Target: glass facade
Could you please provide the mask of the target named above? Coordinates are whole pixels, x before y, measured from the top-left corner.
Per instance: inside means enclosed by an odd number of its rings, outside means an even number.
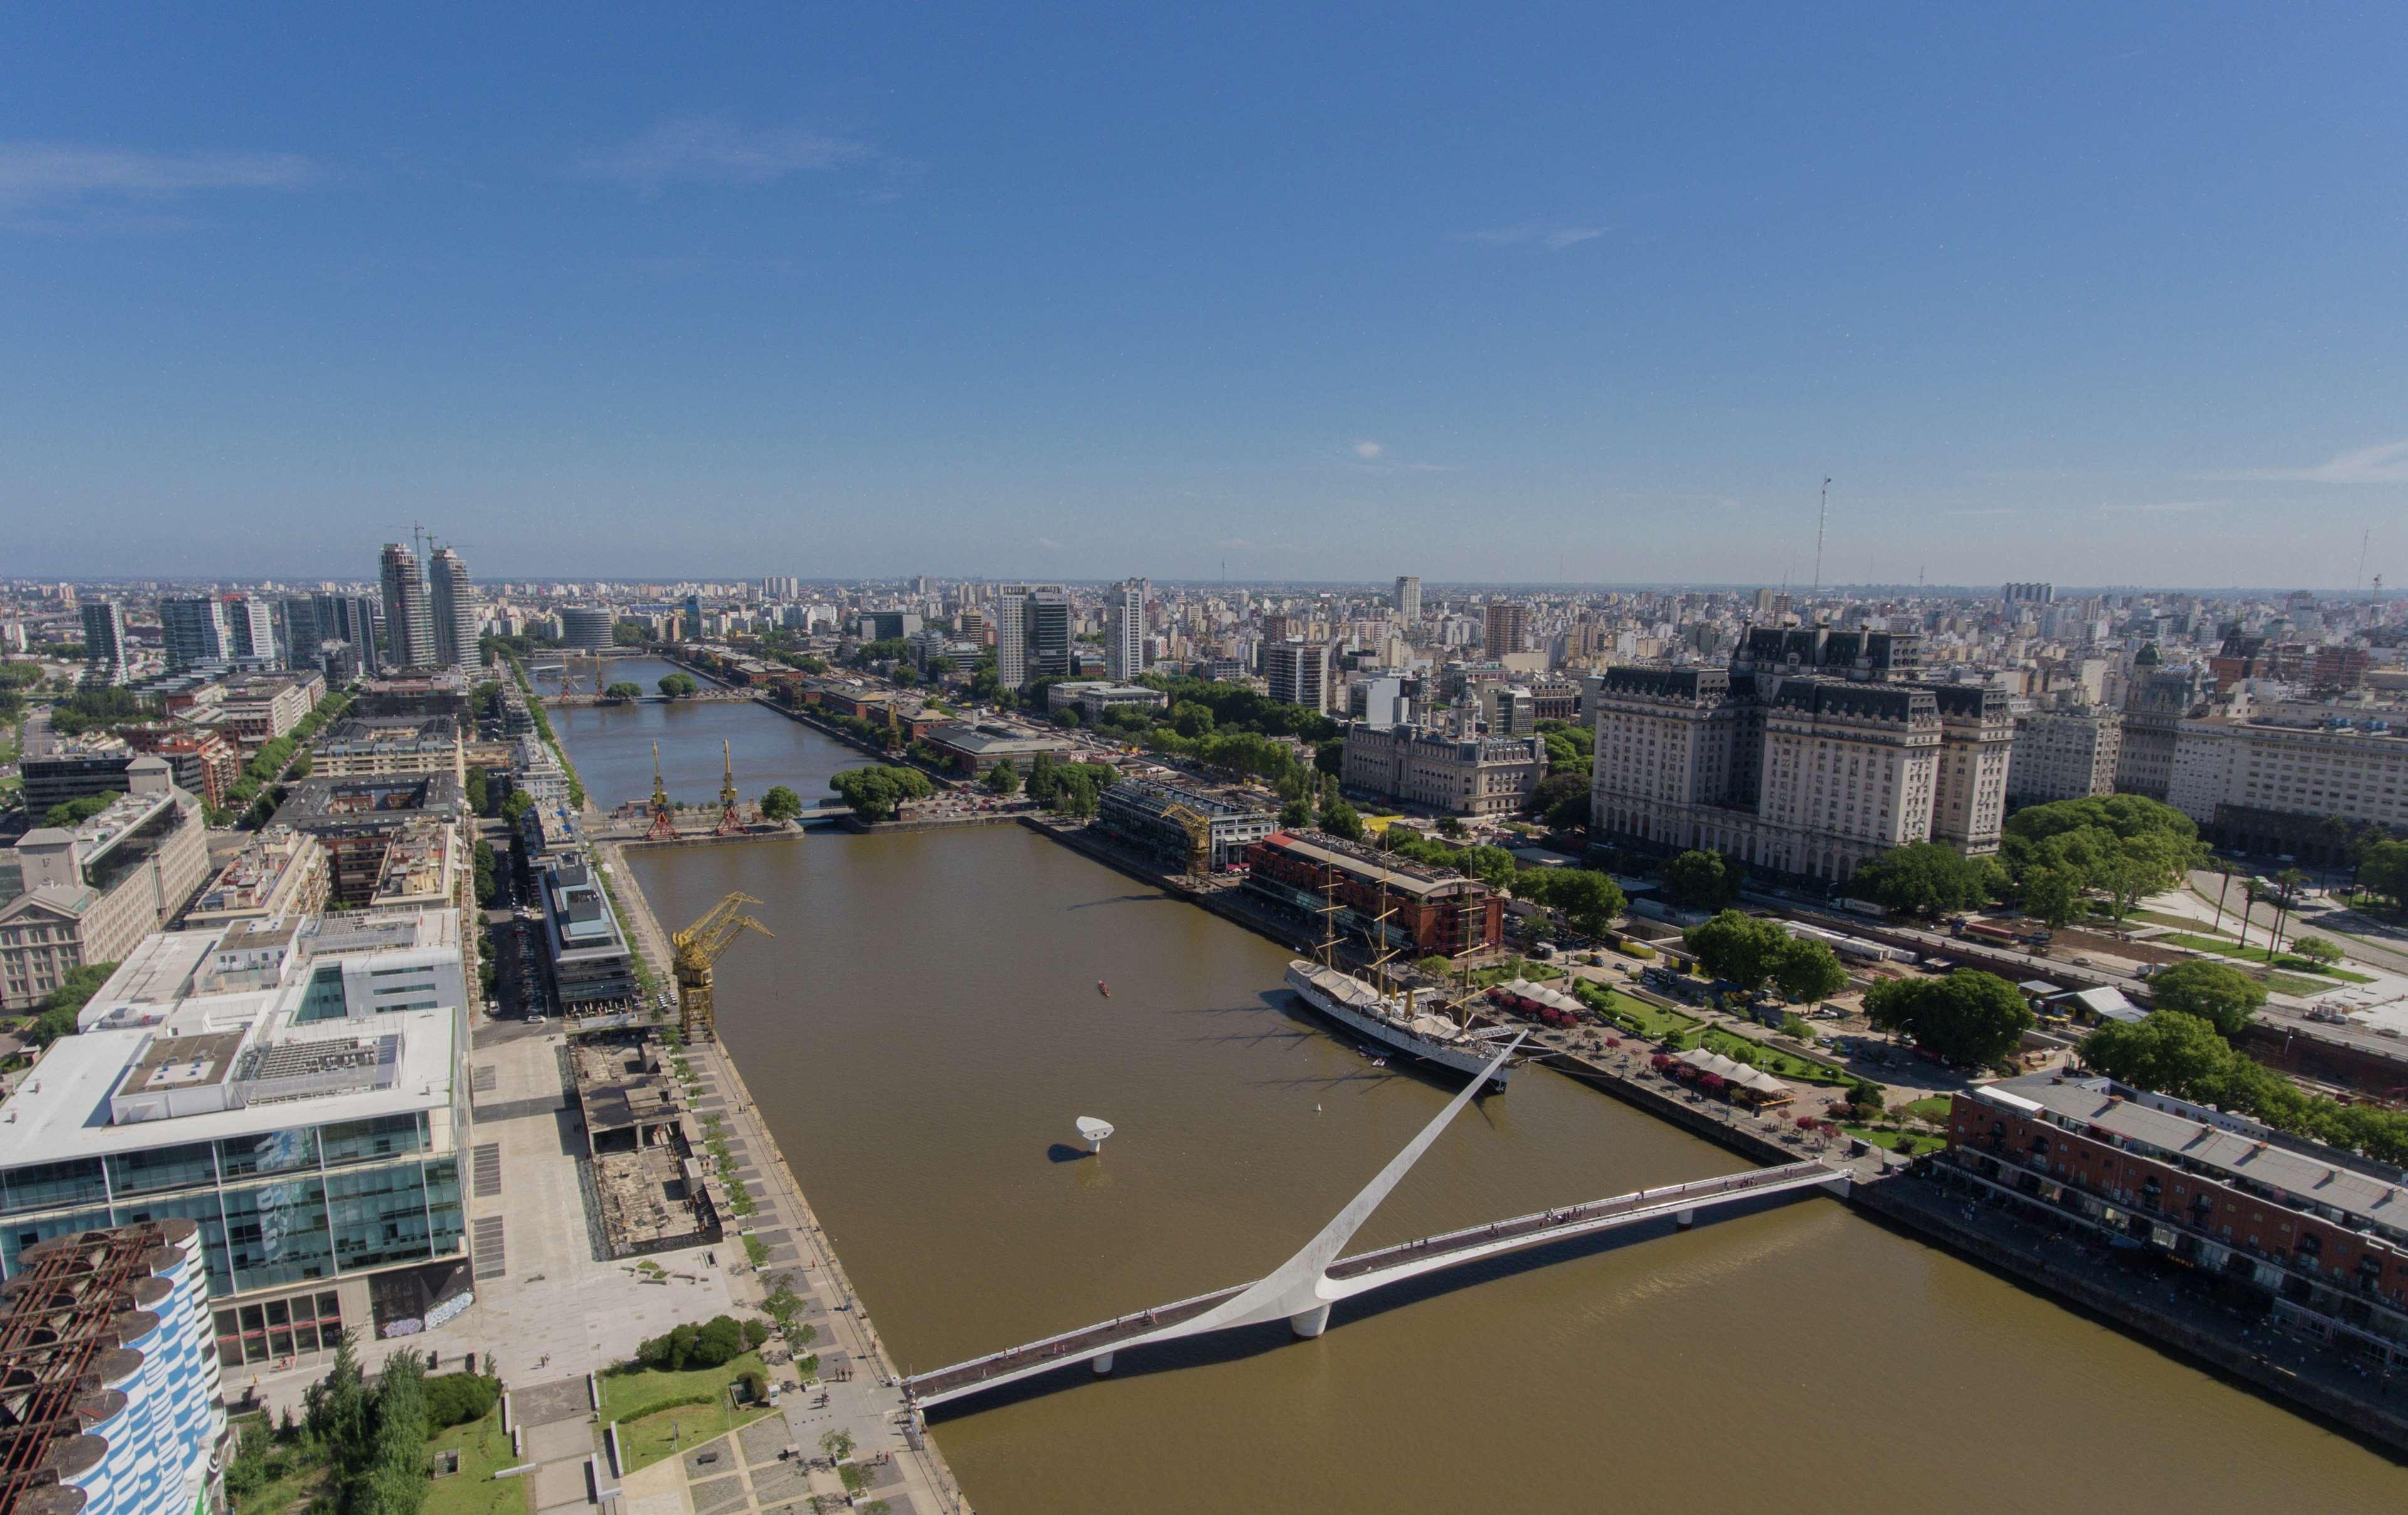
[[[331,1291],[303,1291],[288,1296],[219,1308],[213,1312],[221,1365],[229,1368],[260,1364],[335,1347],[343,1330],[337,1293]]]
[[[190,1219],[199,1226],[211,1294],[221,1296],[331,1279],[340,1272],[368,1270],[458,1254],[466,1225],[456,1158],[434,1155],[427,1115],[405,1114],[321,1126],[302,1126],[238,1137],[0,1170],[0,1273],[13,1273],[23,1249],[54,1235],[172,1216]],[[231,1332],[247,1362],[254,1333],[270,1357],[291,1354],[274,1342],[307,1336],[296,1320],[227,1322],[221,1315],[221,1347]],[[331,1293],[322,1312],[312,1305],[308,1320],[335,1314]]]

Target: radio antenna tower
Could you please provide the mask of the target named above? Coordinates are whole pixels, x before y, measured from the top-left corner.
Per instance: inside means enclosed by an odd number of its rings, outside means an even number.
[[[1819,594],[1826,531],[1828,523],[1828,487],[1832,479],[1827,477],[1822,485],[1813,581],[1813,591]]]
[[[2365,580],[2365,567],[2368,550],[2371,539],[2371,526],[2362,532],[2360,555],[2358,559],[2356,580],[2354,584],[2354,593],[2363,591]]]

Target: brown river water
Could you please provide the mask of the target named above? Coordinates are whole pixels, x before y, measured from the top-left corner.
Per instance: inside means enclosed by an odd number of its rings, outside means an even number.
[[[1283,1327],[1124,1354],[1112,1378],[1072,1369],[1047,1391],[943,1408],[933,1429],[972,1503],[987,1515],[1233,1511],[1939,1510],[1972,1512],[2121,1507],[2187,1511],[2376,1511],[2408,1505],[2408,1469],[2206,1373],[1816,1196],[1676,1233],[1645,1230],[1537,1265],[1469,1269],[1440,1285],[1340,1306],[1323,1338],[1294,1342]],[[1369,1060],[1280,991],[1285,954],[1268,942],[1015,827],[652,850],[630,860],[661,917],[674,925],[741,888],[777,939],[741,938],[720,963],[720,1028],[880,1330],[910,1372],[1263,1275],[1304,1241],[1444,1103],[1450,1090]],[[1508,1093],[1467,1110],[1358,1236],[1357,1248],[1739,1167],[1740,1159],[1554,1074],[1526,1068]],[[1117,1125],[1100,1158],[1072,1158],[1081,1114]]]

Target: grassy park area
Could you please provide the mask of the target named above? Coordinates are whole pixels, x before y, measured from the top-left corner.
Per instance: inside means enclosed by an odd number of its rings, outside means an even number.
[[[1799,1082],[1847,1087],[1860,1081],[1836,1067],[1792,1054],[1719,1028],[1708,1028],[1687,1040],[1709,1050],[1742,1062],[1779,1078]]]
[[[732,1406],[728,1387],[747,1374],[765,1371],[760,1353],[752,1351],[717,1367],[674,1371],[644,1369],[611,1373],[603,1378],[603,1421],[618,1422],[621,1446],[628,1473],[759,1420],[773,1411],[767,1405]]]
[[[1663,1040],[1697,1028],[1702,1022],[1683,1013],[1652,1006],[1628,994],[1588,980],[1579,980],[1574,987],[1577,997],[1627,1029],[1655,1040]]]
[[[510,1437],[502,1428],[497,1409],[480,1420],[438,1433],[427,1445],[430,1461],[446,1451],[459,1453],[458,1471],[433,1479],[421,1515],[530,1515],[533,1485],[525,1477],[496,1480],[494,1472],[514,1465]]]

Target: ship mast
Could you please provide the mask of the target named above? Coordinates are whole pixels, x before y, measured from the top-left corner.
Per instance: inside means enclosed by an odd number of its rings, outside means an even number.
[[[1388,996],[1388,978],[1385,965],[1397,953],[1397,950],[1389,947],[1385,923],[1394,913],[1389,904],[1386,867],[1382,865],[1379,893],[1379,912],[1374,919],[1376,933],[1372,948],[1377,954],[1372,965],[1377,992],[1383,1000]]]

